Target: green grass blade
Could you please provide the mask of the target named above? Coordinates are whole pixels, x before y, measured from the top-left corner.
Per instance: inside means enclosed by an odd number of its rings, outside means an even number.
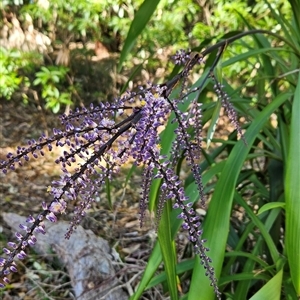
[[[195,263],[195,258],[190,259],[186,260],[185,260],[181,262],[176,265],[176,274],[181,274],[188,271],[192,269]],[[157,286],[157,285],[162,283],[167,280],[166,274],[167,273],[163,272],[158,275],[154,277],[152,279],[147,287],[147,289]]]
[[[139,9],[136,13],[134,19],[131,24],[130,28],[120,55],[120,58],[118,66],[118,72],[120,72],[122,65],[126,58],[126,57],[133,47],[138,37],[144,29],[149,21],[155,10],[160,0],[145,0],[142,4]]]
[[[280,144],[282,156],[283,164],[285,165],[287,164],[288,156],[288,152],[290,141],[289,130],[288,126],[283,119],[283,115],[279,115],[278,121],[278,125],[280,134]]]
[[[300,77],[299,75],[297,87],[295,92],[292,113],[290,133],[290,144],[287,164],[287,168],[285,176],[285,190],[286,212],[286,248],[290,269],[292,279],[297,295],[300,296],[300,216],[300,166],[300,100]]]
[[[253,223],[248,223],[243,231],[243,233],[237,238],[239,238],[235,246],[231,248],[235,249],[235,251],[241,251],[246,240],[250,233],[253,231],[254,225]],[[231,270],[232,270],[232,266],[235,262],[236,258],[235,257],[231,257],[227,262],[225,266],[223,267],[222,272],[224,274],[230,274]],[[230,241],[230,236],[229,234],[228,242],[229,246],[231,246]],[[223,277],[221,277],[219,282],[221,283]],[[226,254],[225,257],[227,254],[226,252]]]
[[[159,243],[157,242],[154,247],[152,251],[150,256],[149,261],[145,269],[144,274],[135,293],[130,298],[130,300],[137,300],[141,299],[141,296],[143,292],[146,288],[160,264],[162,260],[162,255]]]
[[[210,250],[208,254],[212,260],[215,271],[216,277],[219,278],[222,268],[229,229],[229,223],[231,212],[231,208],[237,180],[250,148],[259,132],[267,121],[271,114],[291,96],[288,92],[278,96],[262,111],[258,114],[255,120],[251,124],[247,130],[245,136],[248,146],[244,145],[243,141],[239,141],[234,147],[227,160],[218,182],[216,186],[215,191],[211,200],[206,218],[203,227],[204,232],[203,237],[207,239],[207,246]],[[212,288],[209,284],[209,280],[206,276],[202,266],[196,264],[193,273],[193,282],[198,283],[190,286],[191,299],[206,300],[214,299],[214,292]],[[201,295],[199,292],[199,283],[201,283]],[[197,296],[199,298],[192,298]]]
[[[170,295],[172,300],[177,300],[178,298],[177,286],[176,277],[176,252],[173,238],[171,233],[170,214],[171,208],[172,210],[171,202],[167,201],[164,208],[164,211],[161,218],[158,231],[158,237],[162,253],[164,263],[164,267],[167,277],[168,286]]]
[[[259,215],[266,211],[276,208],[285,208],[285,203],[283,202],[270,202],[266,204],[261,207],[258,212],[257,215]]]
[[[267,218],[263,223],[257,219],[253,212],[250,213],[251,209],[247,204],[243,207],[248,209],[247,213],[251,217],[252,221],[258,228],[261,234],[261,235],[257,240],[255,245],[251,252],[255,255],[260,255],[262,250],[263,242],[268,246],[273,262],[276,264],[273,268],[277,267],[276,270],[280,270],[277,265],[279,261],[280,263],[280,256],[272,238],[269,232],[273,226],[280,212],[279,208],[271,210]],[[235,296],[239,299],[247,299],[247,294],[251,286],[251,281],[240,281],[236,287],[235,292]],[[243,266],[243,272],[255,272],[256,267],[254,262],[248,259]]]

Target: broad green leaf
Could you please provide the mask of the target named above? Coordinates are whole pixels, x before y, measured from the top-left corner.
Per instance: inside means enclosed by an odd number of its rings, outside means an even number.
[[[265,299],[280,300],[281,292],[282,280],[283,274],[283,270],[280,270],[277,274],[262,287],[255,295],[250,298],[250,300],[260,300]]]
[[[294,97],[292,112],[290,135],[290,143],[287,164],[287,168],[285,176],[285,191],[286,213],[286,237],[285,242],[292,280],[296,291],[297,295],[300,296],[300,226],[300,169],[300,104],[300,75],[298,78],[298,82]]]

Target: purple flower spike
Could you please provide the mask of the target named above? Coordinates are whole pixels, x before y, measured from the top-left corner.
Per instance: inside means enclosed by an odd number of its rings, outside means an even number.
[[[5,248],[3,248],[3,252],[8,255],[12,252],[8,249],[6,248]]]
[[[1,280],[3,280],[5,284],[9,284],[10,282],[10,281],[7,277],[3,277],[3,279]]]
[[[26,254],[22,249],[17,255],[17,258],[21,260],[25,259],[27,255]]]
[[[50,212],[46,217],[49,221],[54,223],[55,222],[57,221],[57,217],[55,216],[53,212]]]
[[[8,242],[7,245],[11,248],[16,249],[17,248],[17,244],[13,242]]]
[[[171,201],[174,209],[179,211],[177,217],[182,224],[182,229],[186,230],[193,246],[207,272],[218,298],[220,299],[211,261],[206,254],[207,250],[202,239],[202,234],[200,218],[195,209],[197,203],[188,198],[184,187],[185,177],[180,171],[182,160],[193,176],[197,194],[203,206],[205,201],[201,170],[199,166],[202,150],[202,107],[198,100],[206,81],[189,89],[189,74],[193,68],[203,62],[203,53],[193,54],[189,51],[179,50],[173,57],[175,64],[180,64],[182,71],[165,83],[158,85],[149,83],[147,87],[142,87],[135,92],[127,92],[115,100],[77,109],[60,117],[61,129],[54,129],[48,138],[44,133],[36,140],[31,139],[26,146],[18,146],[13,153],[8,153],[5,160],[0,162],[0,169],[5,173],[20,168],[32,157],[38,159],[49,154],[53,147],[60,147],[57,156],[52,159],[61,169],[61,176],[53,181],[45,191],[51,197],[51,201],[42,203],[40,214],[26,218],[26,224],[20,224],[21,233],[15,233],[16,242],[9,242],[3,251],[7,258],[0,258],[0,278],[2,287],[8,282],[7,274],[18,271],[13,262],[15,258],[24,259],[26,248],[35,245],[37,240],[34,234],[46,234],[44,219],[56,223],[60,215],[69,213],[69,208],[76,205],[70,225],[64,237],[68,239],[97,199],[97,202],[108,180],[112,180],[125,164],[133,164],[143,168],[142,174],[140,198],[140,225],[143,225],[153,181],[160,186],[157,198],[157,215],[156,226],[159,226],[160,217],[167,201]],[[230,119],[234,124],[241,135],[242,132],[238,126],[236,114],[223,87],[214,77],[214,72],[210,69],[211,77],[215,84],[214,88],[220,101],[227,110]],[[161,140],[161,132],[168,123],[171,115],[172,139],[164,135],[169,144]],[[190,97],[191,93],[195,93],[195,101]]]

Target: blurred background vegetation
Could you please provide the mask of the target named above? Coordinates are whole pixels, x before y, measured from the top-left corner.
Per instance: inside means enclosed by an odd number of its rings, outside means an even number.
[[[246,19],[249,26],[280,32],[281,27],[271,15],[267,4],[263,1],[243,1],[161,0],[149,21],[143,29],[123,64],[122,72],[117,72],[118,59],[135,13],[144,1],[95,0],[51,1],[43,0],[37,1],[3,0],[0,5],[1,10],[0,27],[1,32],[0,49],[0,98],[9,100],[13,98],[23,104],[30,103],[55,112],[62,112],[67,108],[113,98],[117,96],[124,86],[132,87],[150,80],[162,83],[174,68],[170,56],[180,49],[198,49],[223,37],[226,33],[244,29],[246,25],[243,19]],[[237,73],[242,81],[249,62],[241,61],[226,69],[226,76],[232,81],[236,81]],[[283,0],[269,1],[271,6],[278,9],[287,19],[291,18],[291,11],[288,2]],[[249,38],[239,44],[235,44],[225,56],[232,56],[243,51],[243,43],[253,44],[253,40]]]

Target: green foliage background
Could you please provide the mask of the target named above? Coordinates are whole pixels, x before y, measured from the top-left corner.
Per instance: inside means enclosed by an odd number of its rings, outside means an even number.
[[[90,89],[88,81],[84,79],[89,72],[101,78],[109,75],[93,71],[87,67],[76,68],[76,62],[72,65],[72,58],[79,53],[72,52],[67,75],[74,80],[67,80],[64,69],[55,63],[56,52],[64,46],[68,47],[71,42],[81,41],[85,47],[79,51],[81,61],[88,65],[92,53],[86,47],[86,43],[100,41],[113,53],[118,53],[122,50],[118,65],[118,72],[123,65],[122,72],[128,79],[137,65],[148,71],[151,78],[155,78],[157,68],[163,68],[159,75],[155,80],[161,83],[172,70],[172,63],[168,57],[179,49],[194,49],[198,50],[209,43],[216,42],[226,33],[245,28],[244,17],[249,25],[258,28],[269,29],[275,32],[280,32],[281,28],[276,19],[270,16],[270,10],[264,0],[249,4],[245,1],[223,1],[217,0],[212,3],[208,1],[178,0],[145,1],[143,5],[148,2],[149,7],[145,7],[145,12],[149,17],[145,24],[136,23],[135,29],[141,30],[136,38],[132,40],[129,48],[124,42],[135,15],[143,1],[84,1],[80,0],[70,1],[49,1],[46,7],[33,3],[26,4],[26,1],[5,1],[1,2],[2,18],[0,28],[10,23],[5,22],[6,13],[14,13],[20,21],[23,27],[29,15],[33,20],[35,29],[50,37],[53,50],[44,58],[38,53],[25,53],[17,49],[8,50],[0,47],[0,65],[2,76],[1,80],[0,97],[8,99],[14,97],[27,103],[32,101],[32,91],[36,91],[46,109],[50,109],[54,112],[60,112],[66,105],[77,106],[81,100],[92,102],[103,100],[108,93],[104,87],[97,90],[93,88],[88,101],[86,91]],[[246,71],[248,62],[240,61],[226,69],[227,77],[232,78]],[[287,19],[291,18],[291,11],[288,2],[282,0],[271,3],[272,8],[280,7],[280,11]],[[253,44],[252,38],[247,38],[240,44],[236,44],[225,54],[225,58],[241,53],[244,48],[243,43]],[[153,6],[153,14],[147,10]],[[49,82],[56,86],[48,87]],[[89,76],[90,81],[96,80]],[[106,85],[105,80],[102,85]]]

